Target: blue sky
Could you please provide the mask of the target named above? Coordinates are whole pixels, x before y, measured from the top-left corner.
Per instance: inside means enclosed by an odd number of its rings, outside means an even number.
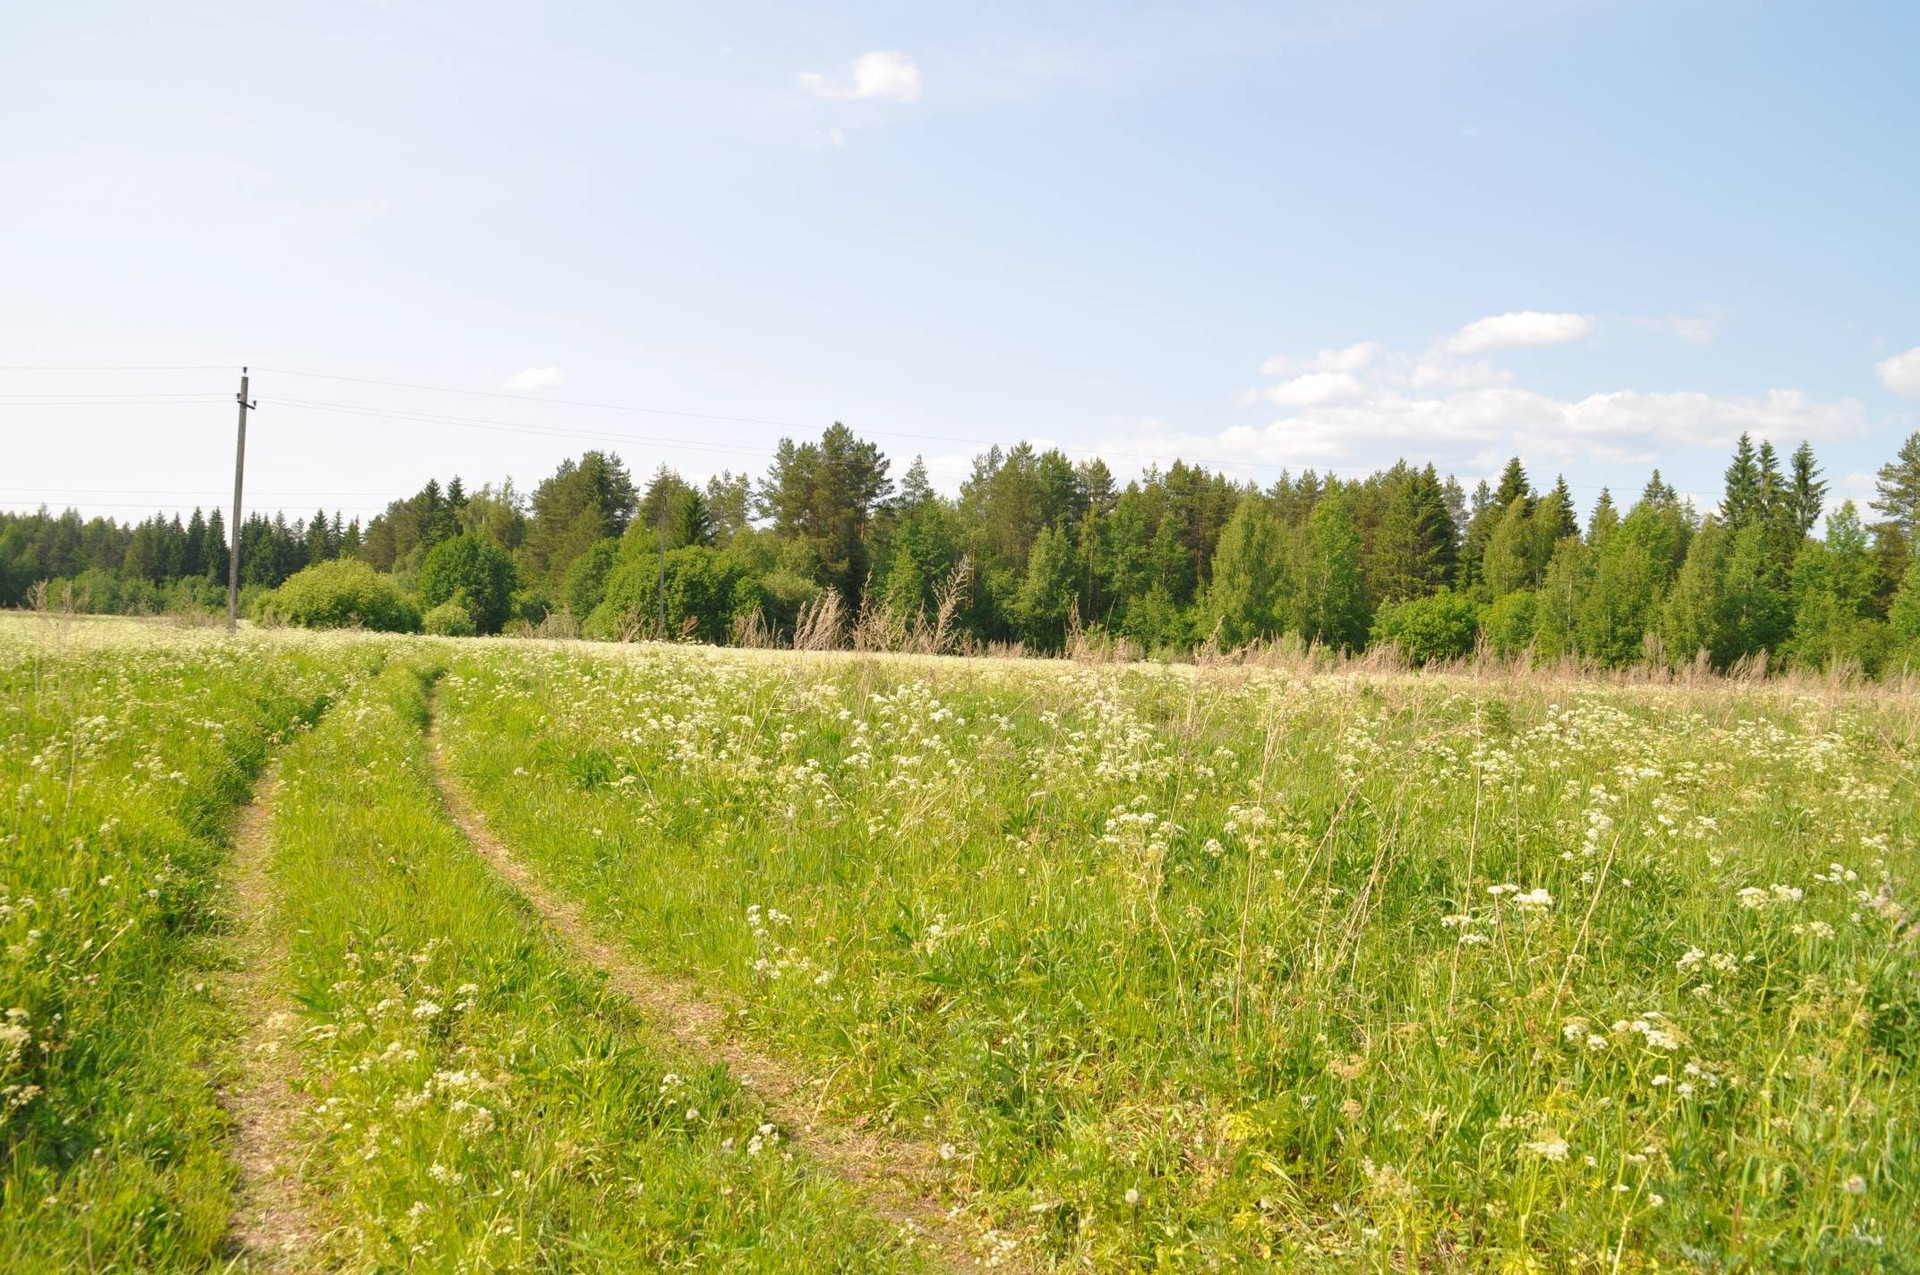
[[[1683,490],[1715,499],[1731,438],[1745,427],[1790,447],[1812,437],[1839,496],[1867,493],[1872,472],[1920,422],[1919,5],[1895,4],[1380,2],[1132,7],[1073,4],[551,6],[391,3],[11,6],[0,64],[0,367],[201,367],[183,371],[0,371],[0,507],[71,503],[123,517],[217,501],[231,480],[232,371],[261,366],[248,466],[256,503],[368,513],[432,475],[533,482],[584,446],[613,446],[638,470],[762,470],[775,440],[843,419],[905,465],[917,451],[950,490],[983,443],[1024,438],[1106,455],[1122,474],[1180,455],[1267,482],[1283,467],[1364,472],[1406,455],[1475,481],[1517,451],[1542,482],[1563,470],[1584,505],[1604,483],[1631,494],[1656,464]],[[486,398],[290,375],[289,370],[523,396]]]

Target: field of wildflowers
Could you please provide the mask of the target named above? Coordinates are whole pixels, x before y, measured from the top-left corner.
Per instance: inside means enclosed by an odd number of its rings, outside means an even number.
[[[1907,695],[1785,684],[1696,688],[1216,666],[1168,668],[277,634],[226,637],[144,624],[0,619],[0,1147],[0,1270],[917,1270],[931,1261],[721,1063],[659,1030],[468,843],[428,764],[431,715],[460,794],[522,865],[626,957],[721,1007],[730,1036],[808,1079],[824,1123],[923,1152],[937,1205],[965,1221],[977,1266],[1043,1270],[1908,1271],[1920,1265],[1920,931],[1915,910],[1917,704]],[[314,1239],[290,1254],[235,1243],[242,1176],[227,1089],[256,1029],[219,989],[242,957],[222,909],[232,815],[271,758],[260,926],[277,959],[248,977],[292,1009],[283,1164]]]
[[[456,769],[502,835],[637,953],[738,1003],[743,1030],[827,1077],[841,1117],[885,1121],[940,1143],[949,1199],[984,1217],[1032,1264],[1101,1269],[1196,1269],[1909,1270],[1920,1260],[1920,984],[1915,948],[1915,714],[1911,700],[1766,687],[1707,690],[1262,671],[638,651],[626,658],[498,647],[455,660],[440,692]]]

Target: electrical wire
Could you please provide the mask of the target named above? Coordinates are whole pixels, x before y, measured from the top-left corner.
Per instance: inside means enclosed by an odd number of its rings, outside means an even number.
[[[218,403],[233,403],[231,397],[204,396],[192,398],[179,397],[167,398],[133,398],[105,402],[99,401],[0,401],[0,409],[11,408],[129,407],[150,406],[200,406]]]
[[[582,426],[543,426],[531,423],[361,407],[353,405],[264,397],[259,402],[269,406],[303,411],[430,424],[439,424],[458,428],[606,442],[629,443],[700,452],[715,452],[760,458],[767,454],[766,448],[717,443],[690,443]]]
[[[0,365],[0,371],[61,373],[68,372],[169,372],[192,371],[235,371],[234,365],[135,365],[119,366],[97,365]]]

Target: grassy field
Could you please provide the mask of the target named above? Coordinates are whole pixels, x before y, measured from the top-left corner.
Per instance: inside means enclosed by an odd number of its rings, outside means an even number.
[[[1917,707],[1912,697],[1789,686],[1677,688],[1218,667],[1193,669],[262,635],[0,620],[0,777],[10,802],[1,850],[1,1251],[6,1269],[883,1270],[1908,1271],[1920,1268],[1920,928],[1914,923]],[[311,1242],[276,1250],[247,1227],[249,1105],[229,1097],[272,1004],[290,1016],[281,1182]],[[273,755],[258,915],[221,915],[230,815]],[[878,1177],[949,1221],[959,1249],[904,1226]],[[469,803],[524,876],[518,891],[462,819]],[[712,1009],[699,1034],[672,1019],[692,997]],[[457,799],[437,791],[430,719]]]

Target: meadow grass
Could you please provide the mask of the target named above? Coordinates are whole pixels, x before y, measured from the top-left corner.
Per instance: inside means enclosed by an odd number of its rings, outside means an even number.
[[[840,1114],[891,1121],[947,1144],[951,1193],[1019,1230],[1033,1259],[1104,1270],[1907,1270],[1920,1264],[1920,982],[1916,982],[1914,703],[1904,696],[1808,697],[1771,687],[1691,690],[1358,674],[1317,678],[1241,668],[1171,671],[1010,662],[768,658],[645,648],[626,655],[464,646],[441,691],[454,765],[498,833],[644,958],[744,1005],[746,1030],[831,1080]]]
[[[202,1269],[220,1262],[234,1179],[216,1087],[228,1075],[230,1018],[208,989],[222,955],[212,896],[224,855],[228,818],[276,741],[314,717],[363,653],[338,643],[221,643],[203,635],[160,634],[130,626],[0,618],[0,1090],[0,1270]]]
[[[423,732],[433,680],[453,768],[507,846],[643,962],[708,990],[761,1052],[825,1081],[826,1120],[938,1146],[946,1200],[995,1225],[1025,1264],[1073,1269],[1905,1271],[1920,1267],[1920,998],[1914,909],[1916,700],[1907,695],[1772,686],[1679,688],[1242,668],[1146,668],[266,635],[0,618],[0,1148],[0,1270],[228,1269],[239,1171],[220,1095],[253,1028],[220,997],[218,971],[237,957],[218,911],[232,811],[278,747],[261,930],[276,959],[248,984],[295,1010],[293,1116],[281,1132],[319,1243],[297,1257],[323,1269],[912,1270],[916,1258],[850,1189],[813,1169],[749,1089],[666,1041],[496,878],[441,810]]]
[[[425,748],[432,647],[403,648],[381,677],[353,692],[283,758],[273,810],[271,874],[282,900],[272,923],[289,953],[285,973],[299,1016],[295,1089],[303,1098],[291,1131],[315,1228],[326,1235],[314,1262],[330,1269],[891,1271],[918,1269],[914,1257],[886,1227],[861,1215],[845,1188],[809,1169],[755,1098],[720,1067],[675,1054],[592,972],[574,966],[522,900],[494,878],[440,809]]]

